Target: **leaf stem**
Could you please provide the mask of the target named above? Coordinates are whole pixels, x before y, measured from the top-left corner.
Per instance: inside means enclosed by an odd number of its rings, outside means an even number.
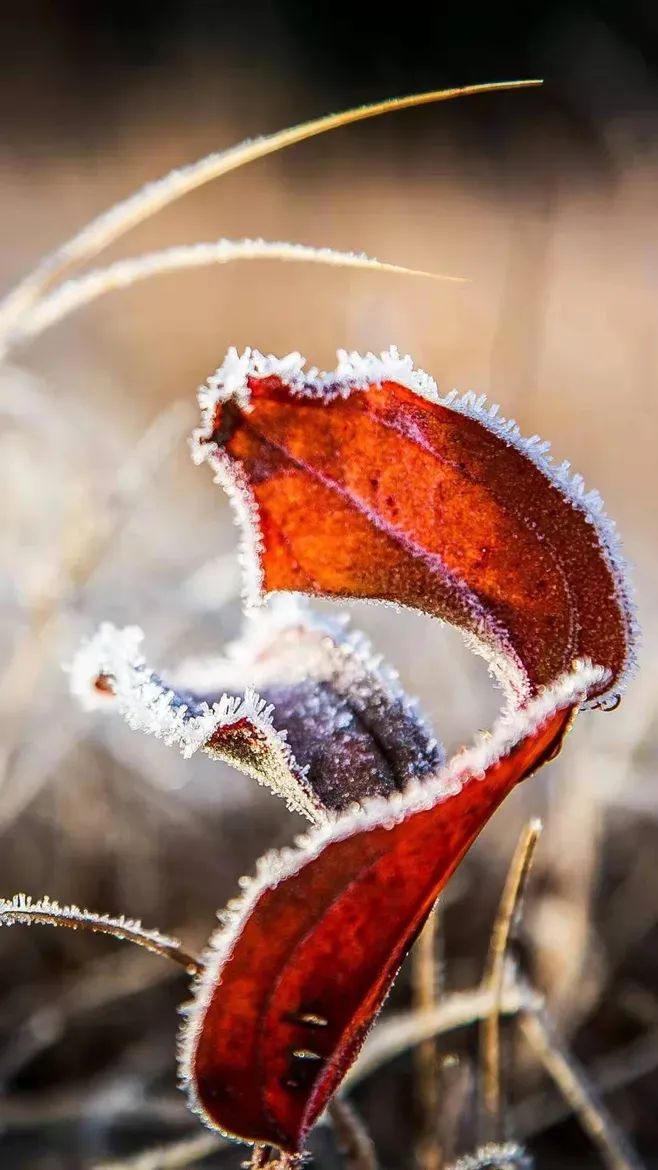
[[[106,934],[121,940],[131,942],[180,965],[190,974],[198,974],[203,966],[200,958],[183,950],[178,940],[144,928],[139,921],[125,918],[98,914],[81,909],[75,905],[62,906],[46,897],[35,902],[30,896],[20,893],[9,900],[0,900],[0,925],[47,925]]]

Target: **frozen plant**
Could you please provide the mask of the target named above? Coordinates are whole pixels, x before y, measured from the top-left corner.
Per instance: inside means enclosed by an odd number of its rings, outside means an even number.
[[[404,957],[429,919],[440,892],[487,820],[514,786],[556,756],[580,709],[615,706],[634,666],[636,619],[616,535],[596,493],[588,493],[567,464],[555,465],[537,436],[527,439],[480,396],[441,395],[432,379],[393,348],[378,356],[339,352],[336,370],[320,374],[295,353],[282,359],[233,348],[199,393],[201,420],[191,442],[194,460],[207,464],[230,498],[241,530],[241,561],[249,616],[244,637],[221,658],[185,663],[169,677],[146,664],[139,629],[101,626],[70,666],[72,691],[88,706],[117,710],[134,730],[154,734],[189,756],[199,750],[228,761],[267,785],[314,824],[295,846],[266,856],[225,911],[200,958],[139,924],[19,895],[0,904],[0,922],[50,924],[110,933],[180,962],[194,978],[180,1037],[179,1075],[191,1106],[211,1129],[254,1145],[254,1166],[265,1164],[275,1148],[286,1163],[302,1155],[310,1132],[349,1075]],[[0,305],[0,347],[6,354],[96,295],[173,268],[263,256],[387,268],[364,256],[261,241],[193,245],[126,261],[69,280],[63,276],[145,217],[200,183],[313,134],[394,108],[495,88],[486,86],[414,97],[323,119],[216,155],[174,173],[107,212],[42,264]],[[503,690],[504,708],[494,727],[449,759],[391,668],[345,622],[321,619],[293,595],[370,599],[416,609],[459,627]],[[515,975],[516,1010],[537,1051],[545,1050],[610,1165],[631,1166],[634,1157],[573,1066],[561,1059],[541,1004]],[[469,1018],[490,1017],[488,1072],[497,1076],[496,1022],[503,1008],[506,945],[531,845],[521,855],[479,1008]],[[527,1154],[516,1145],[489,1143],[459,1166],[528,1165]]]

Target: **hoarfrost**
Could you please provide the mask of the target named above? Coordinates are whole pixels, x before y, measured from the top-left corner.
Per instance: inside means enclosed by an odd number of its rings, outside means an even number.
[[[434,771],[443,759],[441,749],[391,668],[382,662],[363,635],[348,629],[344,620],[319,620],[295,599],[281,598],[248,620],[245,635],[221,657],[184,662],[168,684],[147,666],[141,651],[142,631],[132,627],[120,631],[107,624],[80,650],[70,670],[72,690],[87,707],[115,706],[133,729],[153,734],[190,756],[199,749],[230,762],[284,796],[290,805],[314,821],[376,794],[389,796]]]
[[[108,933],[115,937],[136,942],[160,954],[163,950],[176,951],[180,946],[179,941],[154,930],[145,929],[139,920],[122,916],[114,917],[85,910],[75,905],[62,905],[46,896],[37,900],[24,893],[18,893],[10,899],[0,899],[0,926],[43,924],[58,926],[66,926],[76,929],[84,927],[100,933]]]

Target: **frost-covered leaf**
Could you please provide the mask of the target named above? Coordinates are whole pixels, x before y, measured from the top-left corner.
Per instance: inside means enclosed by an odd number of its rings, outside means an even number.
[[[283,795],[291,805],[314,820],[370,796],[398,793],[439,765],[442,752],[410,699],[403,692],[393,671],[375,656],[367,640],[340,621],[320,621],[296,603],[281,602],[253,617],[243,638],[232,646],[225,657],[184,663],[167,683],[148,667],[141,651],[142,632],[134,627],[119,631],[107,624],[80,650],[71,670],[71,688],[88,707],[117,707],[132,728],[151,733],[180,748],[186,757],[199,749],[229,762]]]
[[[280,359],[233,350],[199,395],[204,418],[194,440],[195,459],[208,462],[230,494],[244,529],[243,556],[251,601],[272,590],[381,599],[416,608],[457,624],[485,654],[514,702],[524,701],[584,656],[605,667],[608,675],[586,699],[609,703],[619,694],[632,662],[634,617],[615,535],[596,493],[585,494],[581,479],[551,461],[537,435],[525,441],[516,426],[474,395],[440,397],[432,379],[392,350],[380,357],[341,353],[335,373],[306,372],[299,353]]]
[[[602,670],[583,665],[534,698],[523,712],[503,715],[494,730],[402,796],[368,801],[363,808],[312,832],[297,848],[263,858],[256,878],[227,912],[204,957],[205,969],[188,1012],[181,1043],[181,1071],[193,1105],[210,1125],[249,1140],[272,1143],[292,1153],[303,1149],[306,1135],[356,1055],[402,961],[443,886],[484,824],[513,786],[557,752],[575,706],[602,681]]]

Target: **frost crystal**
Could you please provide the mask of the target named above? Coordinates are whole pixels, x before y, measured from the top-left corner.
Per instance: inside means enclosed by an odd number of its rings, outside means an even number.
[[[134,730],[143,731],[180,747],[184,757],[188,758],[206,742],[218,725],[239,718],[239,704],[227,698],[211,708],[206,704],[199,705],[193,712],[177,693],[165,686],[147,666],[140,649],[144,633],[136,626],[120,630],[109,623],[103,623],[94,637],[82,646],[70,668],[70,684],[72,693],[78,697],[87,709],[115,706]],[[257,697],[245,695],[244,704],[250,711],[258,705]]]
[[[133,627],[120,631],[106,624],[80,651],[71,668],[71,688],[87,707],[115,706],[133,729],[149,732],[180,748],[186,757],[202,747],[209,755],[227,760],[284,796],[290,805],[313,820],[371,796],[399,792],[437,767],[442,758],[440,748],[400,685],[394,672],[375,657],[367,640],[340,621],[319,621],[297,602],[281,599],[251,618],[244,639],[229,647],[225,657],[185,662],[174,675],[175,685],[166,684],[148,667],[141,653],[142,632]]]
[[[10,899],[0,899],[0,926],[43,924],[57,926],[67,926],[73,929],[84,928],[132,941],[160,953],[164,950],[176,951],[181,944],[177,940],[164,935],[158,931],[145,929],[139,920],[96,913],[84,910],[75,905],[63,906],[46,896],[37,900],[24,893],[18,893]]]
[[[490,1143],[480,1148],[473,1154],[465,1155],[456,1162],[452,1164],[449,1170],[516,1170],[532,1170],[533,1160],[523,1148],[514,1142],[507,1142],[502,1144]]]

